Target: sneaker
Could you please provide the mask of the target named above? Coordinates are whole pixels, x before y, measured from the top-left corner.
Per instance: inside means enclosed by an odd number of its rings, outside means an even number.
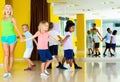
[[[13,75],[10,73],[8,73],[8,76],[11,77]]]
[[[82,69],[82,67],[75,65],[75,69]]]
[[[111,56],[111,57],[115,55],[111,53],[110,52]]]
[[[44,72],[45,74],[49,74],[49,73],[46,69]]]
[[[73,71],[70,67],[68,70],[69,72],[73,72]]]
[[[66,70],[67,68],[62,65],[61,65],[60,69]]]
[[[56,65],[56,68],[60,68],[61,66],[62,65],[58,65],[57,67]]]
[[[91,57],[97,57],[99,55],[95,54]]]
[[[29,67],[25,69],[23,70],[25,71],[31,71],[33,69]]]
[[[106,55],[104,52],[103,54],[104,58]]]
[[[87,55],[90,56],[90,54]]]
[[[41,78],[49,77],[44,73],[42,73],[40,74]]]
[[[92,53],[93,54],[94,54],[93,50]]]
[[[68,71],[70,68],[71,68],[69,64],[67,64]]]
[[[100,51],[98,54],[99,55],[101,55]]]
[[[4,73],[3,77],[5,78],[9,77],[9,74],[8,73]]]

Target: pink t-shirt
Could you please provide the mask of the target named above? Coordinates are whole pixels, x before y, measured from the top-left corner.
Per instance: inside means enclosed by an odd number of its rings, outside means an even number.
[[[39,36],[38,37],[38,42],[37,49],[40,50],[48,49],[48,39],[50,36],[48,32],[44,33],[40,33],[38,30],[38,33],[37,31],[35,35]]]

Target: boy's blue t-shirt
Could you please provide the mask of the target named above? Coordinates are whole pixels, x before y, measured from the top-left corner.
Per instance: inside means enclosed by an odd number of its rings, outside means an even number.
[[[26,48],[33,48],[33,40],[28,40],[30,41],[26,41]],[[28,31],[24,33],[24,35],[26,39],[32,37],[32,34]]]

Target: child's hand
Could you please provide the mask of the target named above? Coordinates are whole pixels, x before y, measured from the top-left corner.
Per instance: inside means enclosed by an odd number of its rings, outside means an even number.
[[[19,41],[23,42],[26,40],[22,39]]]
[[[62,42],[61,44],[60,41],[58,45],[62,46]]]
[[[105,38],[102,38],[102,42],[104,39]]]

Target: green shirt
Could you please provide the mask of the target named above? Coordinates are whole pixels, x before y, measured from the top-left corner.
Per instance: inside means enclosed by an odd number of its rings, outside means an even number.
[[[14,25],[11,21],[12,16],[11,16],[5,21],[3,18],[1,22],[2,28],[2,36],[9,36],[16,35],[14,31]]]

